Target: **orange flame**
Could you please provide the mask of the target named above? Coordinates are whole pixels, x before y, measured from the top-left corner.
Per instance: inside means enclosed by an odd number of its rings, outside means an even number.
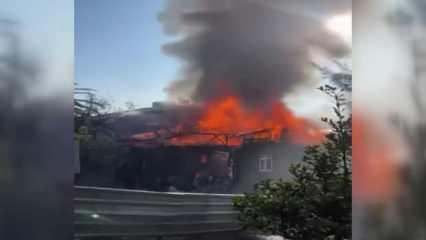
[[[275,141],[279,140],[282,136],[283,131],[290,136],[293,141],[300,143],[318,143],[323,139],[324,134],[320,129],[315,127],[303,119],[297,117],[281,102],[275,102],[266,106],[255,108],[245,108],[236,96],[229,96],[206,104],[204,113],[199,121],[197,125],[199,130],[213,132],[232,133],[236,134],[240,133],[251,132],[264,129],[269,129],[271,133],[270,139]]]
[[[135,140],[175,146],[202,145],[211,145],[240,146],[248,139],[253,140],[280,141],[284,132],[293,142],[303,144],[315,144],[321,142],[325,135],[323,131],[301,118],[296,117],[282,102],[274,102],[265,106],[254,108],[246,108],[236,96],[228,96],[216,101],[212,101],[204,105],[200,116],[195,122],[196,126],[194,130],[191,125],[179,124],[168,131],[162,131],[150,132],[133,135]]]

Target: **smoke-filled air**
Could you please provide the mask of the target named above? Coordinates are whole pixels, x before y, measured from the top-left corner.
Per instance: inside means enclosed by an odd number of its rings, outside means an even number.
[[[320,1],[316,5],[306,1],[260,1],[238,0],[202,1],[169,0],[165,10],[159,16],[167,33],[176,36],[176,40],[163,46],[163,50],[168,54],[181,60],[182,68],[178,78],[165,89],[172,100],[183,100],[205,105],[206,113],[198,125],[203,130],[224,131],[227,127],[240,131],[247,131],[279,125],[278,132],[287,126],[294,129],[289,123],[299,122],[297,128],[305,130],[301,119],[297,119],[294,115],[284,104],[282,98],[308,79],[311,73],[311,51],[314,49],[331,58],[343,57],[350,52],[349,48],[344,41],[324,28],[324,19],[337,12],[342,11],[348,6],[348,1]],[[247,124],[240,124],[238,128],[228,126],[222,119],[248,119]],[[226,113],[219,111],[224,108],[211,109],[211,107],[227,105]],[[322,14],[318,10],[321,6],[328,10]],[[271,113],[280,114],[271,120]],[[324,6],[335,5],[331,10]],[[254,116],[255,120],[244,116]],[[306,133],[299,133],[295,135],[306,135]],[[255,122],[252,127],[249,122]],[[231,100],[234,104],[227,104]],[[216,120],[212,118],[208,116],[215,116]],[[225,116],[220,119],[216,116]]]

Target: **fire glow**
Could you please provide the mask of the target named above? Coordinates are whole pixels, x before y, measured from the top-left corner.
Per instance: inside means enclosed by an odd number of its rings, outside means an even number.
[[[320,129],[308,124],[305,120],[298,118],[281,102],[274,102],[267,105],[249,109],[244,107],[237,97],[233,96],[228,96],[218,101],[214,101],[206,105],[206,109],[204,115],[198,123],[198,127],[201,131],[222,132],[235,134],[253,132],[267,129],[270,130],[270,140],[277,141],[281,139],[283,132],[289,134],[293,141],[303,143],[316,143],[322,141],[324,134]]]
[[[297,87],[307,81],[307,63],[311,62],[310,47],[319,48],[328,56],[339,58],[349,53],[348,44],[343,44],[343,40],[328,32],[324,32],[324,26],[322,22],[314,20],[302,14],[296,14],[290,11],[281,11],[278,5],[265,4],[261,1],[213,1],[191,4],[183,4],[173,1],[169,1],[163,14],[161,20],[167,33],[180,36],[177,41],[165,44],[163,48],[165,53],[182,61],[182,71],[177,79],[165,89],[171,99],[177,100],[181,99],[200,104],[200,114],[195,118],[191,118],[191,124],[177,123],[191,127],[175,128],[167,138],[167,144],[176,145],[204,145],[208,144],[239,145],[250,142],[288,140],[294,143],[308,144],[319,143],[326,133],[307,120],[296,116],[281,100]],[[341,20],[333,21],[333,26],[341,27]]]
[[[325,133],[320,128],[315,126],[304,119],[296,117],[291,110],[286,107],[283,103],[278,101],[262,106],[255,107],[253,106],[247,107],[235,96],[227,96],[217,100],[206,103],[201,106],[201,112],[195,120],[193,119],[193,124],[178,124],[172,129],[163,129],[158,131],[141,133],[133,136],[133,140],[148,143],[155,145],[186,146],[220,145],[233,147],[237,147],[249,141],[278,142],[284,138],[288,138],[292,143],[307,144],[316,144],[323,140]]]

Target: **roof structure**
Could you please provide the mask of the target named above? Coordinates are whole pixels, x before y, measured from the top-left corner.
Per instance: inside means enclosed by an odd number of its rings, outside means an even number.
[[[127,140],[132,146],[139,147],[148,147],[171,146],[217,146],[238,147],[247,143],[272,141],[272,129],[262,129],[254,131],[241,133],[206,132],[194,131],[174,131],[170,129],[160,129],[162,130],[155,131],[143,132],[132,136],[128,139],[122,139],[125,141]]]

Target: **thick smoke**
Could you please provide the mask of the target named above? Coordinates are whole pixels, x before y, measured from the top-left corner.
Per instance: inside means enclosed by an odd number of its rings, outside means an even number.
[[[272,101],[279,100],[307,78],[307,67],[310,66],[309,49],[317,47],[334,57],[342,56],[348,53],[348,47],[335,36],[324,31],[323,22],[324,16],[330,12],[321,11],[320,7],[324,8],[333,6],[333,2],[340,5],[333,10],[350,11],[350,1],[317,1],[323,4],[304,4],[311,1],[280,1],[218,0],[212,1],[170,0],[165,10],[160,17],[167,33],[178,35],[179,39],[175,42],[164,46],[164,50],[169,54],[178,57],[184,61],[182,75],[166,89],[172,98],[185,97],[197,102],[204,102],[218,99],[227,95],[238,96],[246,106],[257,106],[267,104]]]

